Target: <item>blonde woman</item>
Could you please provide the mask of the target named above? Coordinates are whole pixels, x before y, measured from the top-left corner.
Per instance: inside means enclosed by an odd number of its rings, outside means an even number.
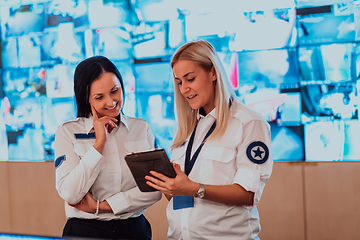
[[[175,86],[175,96],[178,127],[172,145],[171,159],[177,175],[175,178],[169,178],[159,173],[152,171],[146,176],[147,184],[161,191],[170,201],[167,207],[167,216],[169,225],[168,234],[168,239],[215,239],[257,239],[260,231],[259,215],[256,207],[259,201],[265,185],[271,174],[273,163],[270,145],[271,141],[269,125],[261,115],[238,101],[235,97],[218,56],[211,44],[203,40],[183,44],[175,53],[171,62]]]

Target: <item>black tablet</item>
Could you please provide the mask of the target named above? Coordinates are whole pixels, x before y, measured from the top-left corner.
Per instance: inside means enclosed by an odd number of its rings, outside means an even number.
[[[146,184],[145,176],[152,174],[148,173],[152,170],[161,173],[166,176],[171,178],[175,178],[176,174],[172,164],[170,161],[166,152],[164,149],[154,149],[156,150],[151,150],[139,152],[131,153],[125,156],[126,163],[129,167],[134,178],[141,192],[145,192],[158,191]]]

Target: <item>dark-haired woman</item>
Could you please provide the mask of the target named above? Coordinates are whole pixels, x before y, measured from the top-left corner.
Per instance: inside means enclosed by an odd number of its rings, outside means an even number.
[[[74,78],[74,88],[77,107],[77,118],[67,122],[58,127],[55,139],[55,152],[56,188],[59,194],[65,201],[65,209],[67,221],[63,231],[63,237],[99,238],[106,239],[151,239],[151,226],[143,215],[144,210],[159,200],[162,194],[158,192],[144,193],[139,190],[124,159],[125,155],[131,152],[153,149],[155,144],[154,136],[148,124],[143,120],[125,116],[122,112],[122,108],[125,94],[123,80],[116,66],[106,57],[96,56],[83,60],[76,68]]]

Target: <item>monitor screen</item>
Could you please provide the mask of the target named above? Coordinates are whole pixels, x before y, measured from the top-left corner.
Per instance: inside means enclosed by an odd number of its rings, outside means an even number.
[[[50,237],[42,236],[30,235],[20,234],[4,233],[0,233],[0,240],[7,240],[11,239],[16,240],[21,239],[26,240],[24,239],[33,240],[51,240],[62,239],[60,238]]]
[[[8,239],[17,240],[61,240],[65,239],[72,240],[79,240],[81,239],[86,240],[90,240],[93,238],[64,238],[47,236],[35,235],[25,234],[7,233],[0,233],[0,240],[10,240]],[[118,239],[121,240],[130,240],[128,239]],[[97,239],[100,240],[102,239]]]
[[[304,159],[304,130],[302,125],[294,126],[280,126],[275,123],[271,123],[271,141],[272,141],[271,145],[272,153],[274,161],[300,161]]]
[[[1,41],[1,56],[2,62],[1,66],[6,69],[7,68],[18,68],[19,66],[18,48],[18,44],[17,37],[7,37],[9,38],[3,39]]]
[[[287,92],[283,93],[277,88],[255,88],[246,93],[244,93],[238,97],[241,101],[258,112],[269,122],[275,122],[281,125],[300,125],[301,106],[300,93],[298,92]]]
[[[168,58],[148,59],[137,61],[135,61],[134,68],[135,83],[136,109],[136,116],[145,119],[151,126],[157,141],[157,145],[162,147],[169,151],[169,150],[176,127],[175,116],[173,87],[174,87],[172,72]]]
[[[113,27],[111,28],[105,28],[97,29],[94,31],[87,31],[87,37],[88,37],[86,46],[91,46],[87,48],[87,53],[90,53],[92,49],[94,55],[103,55],[107,57],[112,60],[129,60],[131,57],[131,47],[130,38],[128,33],[122,29]],[[91,39],[96,39],[95,43],[94,43],[92,47]],[[91,38],[88,36],[92,36]]]
[[[60,23],[56,26],[47,29],[43,32],[42,37],[41,51],[42,53],[42,60],[41,58],[43,64],[59,64],[65,62],[76,63],[84,59],[85,55],[85,37],[83,32],[77,32],[73,22],[63,22],[65,23]]]
[[[290,47],[294,47],[297,45],[296,24],[296,12],[295,8],[282,8],[278,9],[265,10],[261,10],[239,13],[233,22],[237,23],[232,25],[234,36],[229,43],[229,49],[232,51],[255,50],[264,49],[269,49]]]
[[[154,134],[156,139],[156,143],[157,147],[163,148],[169,153],[170,149],[169,148],[172,142],[173,137],[177,126],[175,120],[174,97],[174,93],[168,93],[164,92],[160,93],[144,92],[136,93],[137,116],[145,120],[149,123]]]
[[[308,161],[358,161],[360,158],[360,151],[357,145],[360,140],[358,132],[360,129],[359,121],[349,120],[345,121],[341,120],[335,121],[321,121],[308,123],[304,125],[305,133],[305,160]]]
[[[299,57],[300,79],[301,86],[312,84],[326,84],[344,82],[350,81],[356,78],[356,68],[355,43],[343,43],[341,44],[323,44],[312,46],[307,46],[299,47]]]
[[[296,6],[298,8],[302,8],[307,7],[312,8],[310,7],[315,7],[327,5],[340,4],[344,2],[350,2],[354,0],[351,0],[346,1],[342,0],[295,0]],[[356,1],[358,0],[355,0]]]
[[[46,25],[45,9],[47,8],[47,3],[31,3],[31,0],[30,3],[6,5],[4,3],[5,8],[1,8],[1,13],[0,17],[2,30],[1,34],[3,39],[13,36],[18,36],[25,35],[31,33],[39,33],[43,31]],[[2,3],[5,1],[1,1]]]
[[[297,25],[299,46],[300,45],[338,42],[355,41],[354,7],[354,1],[349,1],[342,3],[338,3],[321,6],[300,8],[297,9]]]
[[[351,82],[347,83],[341,84],[317,85],[309,85],[301,88],[302,102],[302,122],[305,123],[319,121],[348,120],[358,120],[358,110],[359,104],[358,84]]]
[[[167,93],[173,92],[173,79],[172,72],[169,61],[169,57],[166,58],[150,59],[139,61],[135,61],[134,68],[134,75],[136,80],[135,84],[136,88],[136,92],[169,92]]]
[[[266,88],[270,88],[277,87],[282,89],[285,88],[299,88],[298,55],[296,48],[288,48],[286,49],[263,50],[255,51],[244,51],[238,53],[239,63],[239,86],[244,86],[262,84]]]

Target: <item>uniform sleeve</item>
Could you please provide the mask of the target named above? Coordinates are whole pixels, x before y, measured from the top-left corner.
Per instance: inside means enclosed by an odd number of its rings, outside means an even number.
[[[259,201],[265,185],[270,176],[272,171],[273,163],[271,148],[271,141],[270,128],[269,124],[265,121],[254,119],[243,126],[243,141],[239,144],[236,163],[237,171],[233,182],[239,184],[248,191],[254,192],[254,205],[256,205]]]
[[[121,192],[112,196],[106,200],[115,214],[122,214],[130,212],[140,212],[144,210],[152,205],[161,199],[162,196],[160,191],[152,192],[141,192],[137,186],[125,192]]]
[[[125,192],[121,192],[114,195],[107,199],[106,200],[115,214],[121,214],[129,212],[140,212],[144,210],[152,205],[161,199],[162,195],[160,191],[152,192],[141,192],[137,186]],[[147,127],[147,140],[151,148],[155,148],[155,138],[153,133],[149,125]]]
[[[90,189],[104,165],[103,161],[101,161],[103,156],[96,150],[92,147],[81,159],[74,151],[74,144],[72,140],[73,133],[69,132],[62,124],[57,130],[55,138],[55,160],[56,188],[61,198],[63,198],[67,203],[74,204],[78,203]]]

